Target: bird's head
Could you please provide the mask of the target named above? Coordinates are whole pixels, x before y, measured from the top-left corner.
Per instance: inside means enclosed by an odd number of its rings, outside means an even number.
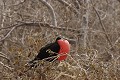
[[[56,40],[57,41],[61,39],[61,37],[57,37]]]

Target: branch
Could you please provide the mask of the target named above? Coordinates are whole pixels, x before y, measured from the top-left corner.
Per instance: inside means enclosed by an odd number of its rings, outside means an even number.
[[[120,40],[120,36],[115,42],[114,45],[119,44]]]
[[[82,25],[84,29],[83,31],[84,31],[83,43],[83,47],[86,48],[87,48],[87,42],[88,34],[89,24],[88,26],[89,22],[89,12],[90,14],[89,10],[90,4],[89,6],[89,1],[86,1],[86,11],[84,16],[83,17],[83,25]]]
[[[4,53],[0,52],[0,54],[6,56]]]
[[[47,0],[38,0],[41,2],[48,8],[52,16],[52,26],[53,24],[56,28],[57,27],[57,23],[55,13],[53,7],[47,2],[45,1]]]
[[[67,74],[62,74],[69,77],[70,77],[74,79],[76,79],[76,76],[71,75]]]
[[[59,78],[66,72],[62,72],[53,80],[58,80],[58,78]]]
[[[13,25],[13,26],[8,27],[4,28],[0,28],[0,30],[10,28],[12,28],[5,36],[4,38],[0,39],[0,41],[2,41],[6,39],[11,33],[15,28],[20,27],[24,27],[25,26],[29,27],[30,26],[34,26],[39,27],[40,26],[49,28],[54,29],[61,30],[65,30],[63,31],[67,30],[71,32],[80,33],[82,29],[77,29],[67,28],[66,30],[66,27],[56,27],[52,25],[47,24],[49,23],[44,23],[40,22],[42,23],[38,22],[21,22],[21,23]],[[75,41],[75,40],[70,39],[69,41],[73,43],[74,45]]]
[[[2,41],[6,39],[10,34],[16,27],[14,27],[4,36],[5,37],[0,40],[1,41]]]
[[[2,55],[0,55],[0,57],[1,57],[5,59],[10,62],[10,60],[6,57]]]
[[[1,65],[5,67],[11,71],[14,69],[10,67],[1,62],[0,63]]]
[[[3,7],[1,11],[2,13],[1,17],[2,15],[1,26],[2,27],[4,27],[4,23],[6,18],[6,11],[5,13],[6,7],[5,8],[6,1],[3,0]]]
[[[11,28],[15,26],[16,26],[16,24],[14,25],[10,25],[12,26],[0,28],[0,30]]]
[[[60,3],[66,6],[76,14],[77,14],[77,16],[80,14],[77,10],[70,5],[70,4],[63,0],[58,0]]]
[[[5,59],[10,62],[10,59],[7,57],[6,56],[4,53],[0,52],[0,57],[1,57]]]
[[[76,5],[75,5],[77,9],[80,9],[80,4],[78,0],[75,0]]]
[[[13,27],[12,28],[1,40],[0,38],[0,42],[6,39],[16,27],[22,26],[24,24],[15,24],[15,25],[5,28],[1,28],[0,30],[9,28]]]
[[[111,48],[111,49],[115,50],[111,41],[108,35],[104,25],[98,12],[94,6],[93,2],[91,0],[93,8],[96,13],[96,15],[97,15],[100,22],[100,24],[102,28],[102,29],[104,32],[106,38]]]

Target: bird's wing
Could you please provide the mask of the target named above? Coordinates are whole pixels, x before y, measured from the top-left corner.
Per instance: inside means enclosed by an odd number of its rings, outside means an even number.
[[[50,43],[46,45],[39,50],[40,52],[44,50],[46,51],[47,50],[51,48],[51,45],[52,47],[54,43]]]

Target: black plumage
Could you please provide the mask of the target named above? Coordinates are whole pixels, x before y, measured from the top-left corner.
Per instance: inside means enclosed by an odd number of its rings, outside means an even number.
[[[47,61],[51,61],[52,58],[51,57],[57,56],[57,54],[59,51],[60,47],[58,43],[56,42],[48,44],[46,46],[41,48],[37,56],[36,56],[34,60],[40,60],[45,59]]]
[[[40,49],[38,55],[31,61],[28,63],[33,63],[38,60],[43,60],[43,59],[50,62],[56,60],[57,55],[60,49],[60,47],[57,41],[58,40],[62,39],[59,37],[57,37],[56,41],[52,43],[50,43],[46,45]],[[32,66],[33,66],[33,65],[32,64]]]

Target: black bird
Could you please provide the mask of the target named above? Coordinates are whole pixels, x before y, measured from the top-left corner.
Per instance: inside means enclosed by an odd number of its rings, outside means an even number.
[[[50,62],[56,60],[57,58],[58,53],[60,49],[60,46],[57,41],[61,39],[60,37],[57,37],[55,42],[51,43],[50,43],[46,45],[40,49],[38,54],[33,60],[28,63],[31,64],[31,68],[32,66],[33,68],[36,63],[35,61],[42,60],[44,59],[45,60]]]
[[[48,44],[44,47],[41,48],[38,54],[35,58],[34,60],[40,60],[45,59],[47,61],[51,61],[55,59],[56,58],[51,58],[57,56],[58,53],[60,49],[60,46],[57,41],[61,39],[60,37],[57,37],[56,41],[53,43]]]

